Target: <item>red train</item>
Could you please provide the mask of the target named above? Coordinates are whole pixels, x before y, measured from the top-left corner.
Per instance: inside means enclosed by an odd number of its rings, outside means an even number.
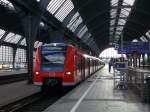
[[[35,85],[38,85],[42,87],[42,90],[44,90],[48,89],[52,87],[56,87],[73,86],[80,82],[84,80],[93,73],[100,69],[104,64],[99,58],[93,57],[85,54],[80,50],[74,46],[69,44],[57,43],[50,43],[52,44],[43,45],[38,48],[37,47],[36,55],[36,59],[34,69],[34,75],[33,80]]]

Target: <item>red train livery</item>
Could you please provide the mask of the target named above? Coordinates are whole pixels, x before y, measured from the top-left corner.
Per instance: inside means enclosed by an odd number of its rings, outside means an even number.
[[[38,48],[37,49],[36,54],[36,58],[34,68],[34,75],[33,80],[35,85],[38,85],[42,87],[42,89],[49,88],[56,86],[60,87],[69,86],[73,86],[80,82],[84,80],[93,73],[95,72],[103,66],[104,66],[104,63],[98,58],[91,56],[87,55],[80,50],[74,46],[69,44],[57,43],[53,43],[49,44],[43,45]]]

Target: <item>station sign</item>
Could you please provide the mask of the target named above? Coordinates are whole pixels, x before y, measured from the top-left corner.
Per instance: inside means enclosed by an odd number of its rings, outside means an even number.
[[[119,44],[118,52],[119,54],[123,53],[124,54],[131,54],[135,52],[139,53],[140,54],[150,54],[149,45],[149,43],[147,42],[124,42],[123,45],[122,49],[120,45]]]

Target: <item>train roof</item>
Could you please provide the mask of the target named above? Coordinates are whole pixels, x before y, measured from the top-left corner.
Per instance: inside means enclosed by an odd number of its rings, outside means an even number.
[[[72,46],[76,47],[74,45],[65,43],[51,43],[42,45],[43,46]],[[82,52],[84,57],[92,59],[94,59],[101,60],[99,58],[89,55],[85,54]],[[81,51],[78,47],[77,49]]]
[[[67,46],[71,44],[61,43],[51,43],[42,45],[43,46]]]

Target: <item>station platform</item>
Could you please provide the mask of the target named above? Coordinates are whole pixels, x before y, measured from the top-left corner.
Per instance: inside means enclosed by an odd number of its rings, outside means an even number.
[[[109,73],[108,70],[108,69],[106,65],[104,68],[97,72],[90,78],[88,79],[83,83],[78,86],[66,95],[49,107],[45,110],[42,112],[150,112],[150,106],[141,102],[136,95],[129,90],[126,90],[114,89],[114,84],[113,73]]]
[[[0,85],[0,107],[8,104],[21,99],[31,95],[40,91],[40,87],[39,89],[38,87],[31,84],[32,85],[28,85],[27,82],[28,81],[21,81],[19,82],[12,83],[10,84]]]
[[[4,70],[6,71],[0,70],[0,77],[3,76],[14,75],[18,74],[27,73],[27,70],[25,69],[22,69],[18,70],[6,70],[8,71]]]

